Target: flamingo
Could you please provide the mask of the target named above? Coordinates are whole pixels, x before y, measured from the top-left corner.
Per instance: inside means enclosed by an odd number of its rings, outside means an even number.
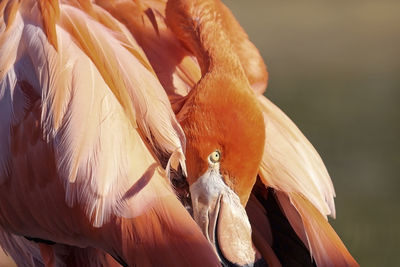
[[[358,266],[327,220],[327,215],[335,217],[334,188],[325,167],[317,152],[290,119],[264,95],[269,75],[258,51],[227,7],[218,0],[23,0],[2,0],[0,4],[0,109],[1,114],[0,147],[0,244],[19,266],[251,266]]]

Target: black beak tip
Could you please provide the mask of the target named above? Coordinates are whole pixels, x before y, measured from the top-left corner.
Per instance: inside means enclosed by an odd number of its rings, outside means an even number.
[[[262,258],[258,260],[253,264],[249,265],[249,264],[241,266],[239,265],[228,262],[223,262],[221,263],[223,267],[268,267],[268,265],[264,259]]]
[[[262,258],[260,259],[254,263],[253,267],[268,267],[268,265],[264,259]]]

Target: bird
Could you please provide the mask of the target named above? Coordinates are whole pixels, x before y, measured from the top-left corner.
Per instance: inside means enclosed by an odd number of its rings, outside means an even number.
[[[275,105],[263,95],[268,84],[268,72],[261,55],[228,8],[220,0],[2,0],[0,4],[0,189],[0,244],[19,266],[352,266],[359,266],[328,222],[327,216],[335,217],[334,190],[332,182],[320,156],[294,123]]]

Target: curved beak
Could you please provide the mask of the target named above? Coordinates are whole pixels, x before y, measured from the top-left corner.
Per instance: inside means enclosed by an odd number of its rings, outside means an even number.
[[[206,238],[210,241],[223,264],[229,266],[254,266],[254,263],[262,257],[254,247],[251,237],[251,227],[245,210],[240,201],[239,197],[224,183],[222,178],[218,171],[213,169],[210,169],[194,183],[190,187],[193,209],[193,216]]]

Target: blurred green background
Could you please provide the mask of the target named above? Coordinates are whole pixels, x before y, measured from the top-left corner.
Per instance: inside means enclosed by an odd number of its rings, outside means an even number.
[[[337,232],[361,266],[399,266],[398,254],[400,250],[400,193],[400,86],[400,1],[380,0],[306,0],[262,0],[256,1],[224,0],[236,16],[262,54],[269,68],[270,80],[266,95],[291,117],[320,153],[329,171],[336,189],[337,220],[330,220]]]

